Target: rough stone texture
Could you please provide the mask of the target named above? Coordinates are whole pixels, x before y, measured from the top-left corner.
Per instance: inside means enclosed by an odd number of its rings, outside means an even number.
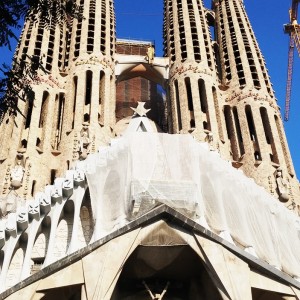
[[[110,128],[115,122],[115,102],[110,100],[115,98],[114,70],[113,55],[115,51],[115,23],[112,3],[108,0],[97,1],[93,9],[92,0],[84,4],[84,17],[82,21],[74,20],[71,26],[62,25],[50,30],[45,28],[42,21],[34,23],[27,22],[22,33],[20,46],[16,53],[17,58],[21,58],[26,54],[40,56],[45,67],[49,74],[41,72],[32,84],[35,95],[35,102],[31,109],[29,103],[20,103],[20,109],[25,118],[20,114],[12,120],[6,118],[1,126],[1,134],[5,131],[1,144],[6,146],[1,147],[0,155],[1,165],[1,194],[6,195],[9,191],[10,186],[9,177],[10,170],[14,165],[16,151],[20,148],[25,148],[25,173],[21,188],[17,191],[20,197],[26,199],[30,198],[45,185],[53,183],[54,178],[61,176],[71,167],[73,159],[78,159],[77,155],[78,141],[83,122],[87,121],[90,125],[90,152],[94,152],[99,145],[108,143],[110,133]],[[89,17],[92,10],[99,16],[106,15],[105,25],[99,26],[101,19],[96,17],[94,28]],[[88,72],[92,72],[92,77],[88,78]],[[95,28],[101,28],[101,34]],[[93,52],[88,45],[92,45]],[[90,40],[91,32],[93,36]],[[86,97],[89,92],[90,97]]]
[[[151,118],[164,130],[168,129],[170,133],[189,132],[199,140],[209,142],[212,148],[218,150],[224,158],[232,161],[234,166],[241,169],[272,194],[277,196],[291,209],[300,210],[299,183],[295,175],[279,112],[263,58],[241,1],[214,1],[213,11],[207,10],[200,1],[189,1],[171,0],[165,2],[164,33],[165,56],[169,57],[170,68],[167,80],[163,84],[167,91],[167,106],[158,108]],[[49,74],[41,72],[32,84],[36,99],[33,105],[21,102],[19,106],[25,118],[19,114],[14,118],[7,117],[1,125],[0,178],[1,196],[6,196],[11,190],[10,174],[15,165],[15,157],[19,148],[24,148],[24,174],[21,187],[17,192],[22,199],[30,199],[47,184],[52,184],[55,177],[63,176],[64,172],[72,167],[74,160],[78,159],[82,125],[84,121],[89,123],[89,153],[95,152],[99,146],[109,142],[116,119],[120,119],[116,105],[128,80],[141,74],[156,81],[155,75],[145,60],[142,64],[133,62],[130,70],[118,75],[120,83],[115,76],[115,54],[146,57],[148,43],[144,42],[125,41],[115,42],[113,2],[109,0],[79,2],[83,5],[85,20],[74,20],[69,28],[66,24],[49,29],[44,27],[42,22],[26,22],[16,54],[19,59],[26,54],[40,56],[43,63]],[[285,184],[284,190],[288,197],[281,197],[275,173],[278,168],[282,168],[282,178]],[[139,91],[146,79],[139,79],[129,87],[129,95]],[[215,31],[216,41],[212,41],[210,29],[215,17]],[[151,99],[154,104],[163,104],[162,99]],[[116,81],[118,84],[118,99],[116,99]],[[149,98],[154,88],[149,87]],[[157,106],[150,104],[153,109]]]
[[[241,168],[246,174],[268,190],[273,195],[278,194],[278,188],[275,181],[276,171],[279,167],[282,169],[283,177],[286,181],[289,199],[285,205],[298,211],[299,199],[299,185],[291,159],[283,128],[281,117],[267,71],[264,60],[259,48],[244,8],[243,2],[237,0],[227,1],[214,1],[214,8],[216,16],[216,34],[219,47],[219,54],[222,73],[221,79],[223,104],[228,107],[227,119],[229,124],[231,118],[235,119],[232,125],[232,139],[238,147],[232,147],[232,160],[236,162],[236,166]]]

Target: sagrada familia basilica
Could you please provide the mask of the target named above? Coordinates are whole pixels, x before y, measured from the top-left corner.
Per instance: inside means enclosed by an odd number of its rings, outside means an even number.
[[[30,83],[34,93],[34,101],[18,102],[18,115],[4,117],[0,127],[0,299],[118,300],[161,299],[300,300],[300,191],[285,135],[280,113],[264,60],[245,10],[243,0],[213,0],[211,8],[206,8],[201,0],[164,0],[163,25],[164,57],[156,57],[153,42],[117,39],[115,33],[114,0],[77,0],[85,16],[50,28],[41,20],[26,20],[15,55],[18,60],[38,57],[43,67]]]

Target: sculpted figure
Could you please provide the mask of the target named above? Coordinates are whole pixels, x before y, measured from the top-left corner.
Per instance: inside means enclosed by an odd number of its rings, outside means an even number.
[[[90,140],[89,127],[89,123],[85,122],[81,125],[83,126],[80,132],[79,147],[79,159],[81,160],[85,160],[89,152]]]
[[[284,202],[287,202],[289,199],[289,186],[287,180],[283,178],[282,169],[280,168],[279,167],[276,171],[276,179],[277,187],[279,195],[279,199]]]
[[[150,65],[154,64],[153,63],[154,58],[155,54],[155,50],[153,46],[154,45],[150,45],[147,50],[147,60]]]
[[[11,176],[11,186],[13,189],[17,189],[20,187],[21,187],[24,175],[25,169],[24,154],[26,150],[23,148],[22,148],[17,151],[17,153],[14,167],[12,168],[10,176]]]
[[[142,282],[144,286],[148,292],[152,300],[162,300],[164,296],[167,292],[168,288],[170,284],[170,282],[168,281],[164,289],[161,294],[155,293],[154,295],[152,292],[149,287],[145,281]]]

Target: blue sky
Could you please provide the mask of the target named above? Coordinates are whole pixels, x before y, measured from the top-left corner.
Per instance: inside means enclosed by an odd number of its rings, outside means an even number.
[[[278,102],[279,106],[284,108],[287,66],[288,36],[283,33],[283,24],[289,22],[288,11],[292,0],[244,0],[247,12],[261,49],[265,57]],[[162,16],[163,0],[115,0],[117,20],[117,36],[121,38],[133,38],[149,40],[155,40],[156,46],[156,51],[158,55],[162,55]],[[290,120],[284,124],[292,156],[298,177],[300,176],[300,156],[299,152],[300,144],[300,122],[299,118],[300,108],[300,59],[295,51],[292,102],[291,107]],[[8,49],[1,48],[0,62],[5,62],[9,64],[12,54]],[[205,0],[206,7],[210,7],[210,1]]]

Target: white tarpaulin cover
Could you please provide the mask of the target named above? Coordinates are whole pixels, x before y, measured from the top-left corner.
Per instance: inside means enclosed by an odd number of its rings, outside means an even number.
[[[272,265],[295,277],[300,278],[300,223],[299,218],[276,199],[240,171],[233,168],[230,163],[221,159],[218,153],[210,151],[206,144],[197,142],[189,135],[174,135],[159,133],[137,132],[115,139],[110,146],[101,148],[97,154],[89,155],[86,161],[80,163],[78,167],[84,168],[88,182],[95,222],[94,240],[110,231],[116,226],[126,223],[132,216],[133,207],[144,199],[148,201],[154,200],[191,213],[195,221],[205,218],[209,226],[215,233],[228,232],[235,241],[246,248],[253,247],[258,257]]]

